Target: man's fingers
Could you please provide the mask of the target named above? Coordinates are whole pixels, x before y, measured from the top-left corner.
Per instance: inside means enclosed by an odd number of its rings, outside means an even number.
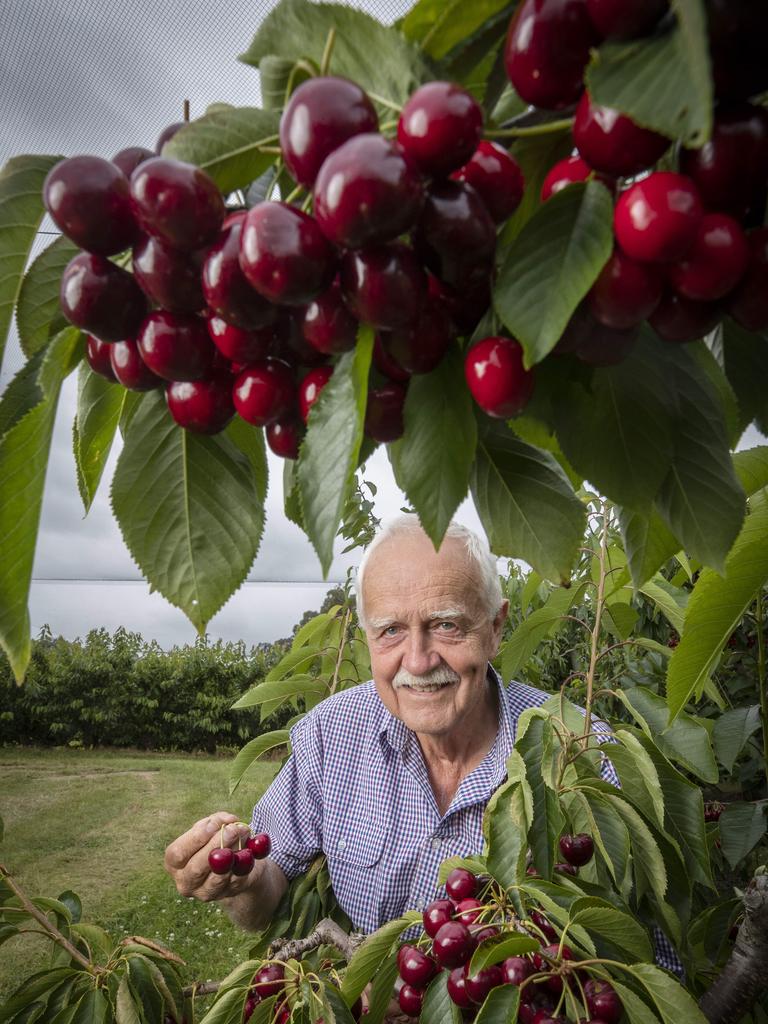
[[[214,836],[218,835],[222,825],[237,821],[237,816],[225,811],[219,811],[198,821],[186,832],[175,840],[167,847],[165,855],[165,867],[171,874],[183,870],[194,856],[208,845]]]
[[[211,851],[222,844],[226,847],[238,848],[238,835],[241,843],[246,839],[249,833],[247,826],[230,824],[223,831],[220,837],[220,830],[216,830],[205,845],[191,856],[186,863],[184,871],[185,882],[194,889],[200,888],[207,884],[210,875],[212,879],[221,878],[227,879],[227,875],[217,876],[212,873],[208,862],[208,856]]]

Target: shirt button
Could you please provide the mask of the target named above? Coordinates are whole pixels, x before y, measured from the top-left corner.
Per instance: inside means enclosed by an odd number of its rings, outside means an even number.
[[[442,840],[436,836],[432,838],[431,845],[433,849],[439,849],[442,844]]]
[[[346,842],[344,839],[340,839],[337,844],[337,848],[340,850],[344,850],[346,847]]]

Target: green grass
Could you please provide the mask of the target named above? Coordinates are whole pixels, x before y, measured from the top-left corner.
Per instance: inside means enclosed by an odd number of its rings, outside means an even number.
[[[228,796],[228,775],[232,758],[124,752],[0,747],[0,815],[6,825],[0,860],[30,896],[57,896],[65,890],[74,890],[83,902],[82,920],[104,927],[115,940],[134,934],[161,941],[187,960],[186,981],[219,980],[246,956],[250,937],[232,924],[218,905],[181,898],[163,867],[164,847],[199,819],[216,810],[229,810],[247,822],[254,802],[273,778],[277,764],[254,765],[233,797]],[[35,935],[15,938],[0,947],[0,1002],[28,975],[45,966],[51,944]]]

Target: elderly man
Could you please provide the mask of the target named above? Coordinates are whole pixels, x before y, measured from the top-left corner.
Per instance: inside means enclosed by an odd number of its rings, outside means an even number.
[[[496,564],[485,543],[464,527],[452,524],[438,552],[412,515],[393,521],[369,546],[358,573],[358,614],[369,643],[373,680],[325,699],[292,730],[292,755],[253,811],[252,830],[271,835],[272,853],[245,877],[211,875],[206,857],[218,839],[219,825],[236,821],[234,816],[220,811],[201,821],[167,848],[166,865],[182,895],[221,901],[232,920],[253,931],[267,924],[290,880],[305,870],[320,851],[326,854],[335,895],[358,931],[370,932],[409,908],[422,908],[435,897],[439,864],[446,856],[476,854],[482,850],[481,822],[487,801],[503,780],[520,712],[543,703],[551,695],[515,682],[505,687],[489,663],[497,652],[509,604],[503,599]],[[240,825],[225,830],[225,841],[234,846]],[[604,761],[603,777],[616,782],[611,764]]]

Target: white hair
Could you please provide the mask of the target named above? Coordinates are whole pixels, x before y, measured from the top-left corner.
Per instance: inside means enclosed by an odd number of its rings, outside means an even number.
[[[464,542],[468,561],[477,570],[481,588],[481,599],[490,619],[494,618],[500,610],[504,600],[496,561],[485,538],[459,523],[451,522],[446,530],[443,542],[448,539],[457,539]],[[355,588],[357,605],[357,616],[362,628],[367,629],[363,603],[363,588],[366,571],[371,555],[385,541],[401,535],[416,535],[427,536],[416,515],[409,513],[404,513],[390,520],[381,528],[365,551],[356,574]]]

